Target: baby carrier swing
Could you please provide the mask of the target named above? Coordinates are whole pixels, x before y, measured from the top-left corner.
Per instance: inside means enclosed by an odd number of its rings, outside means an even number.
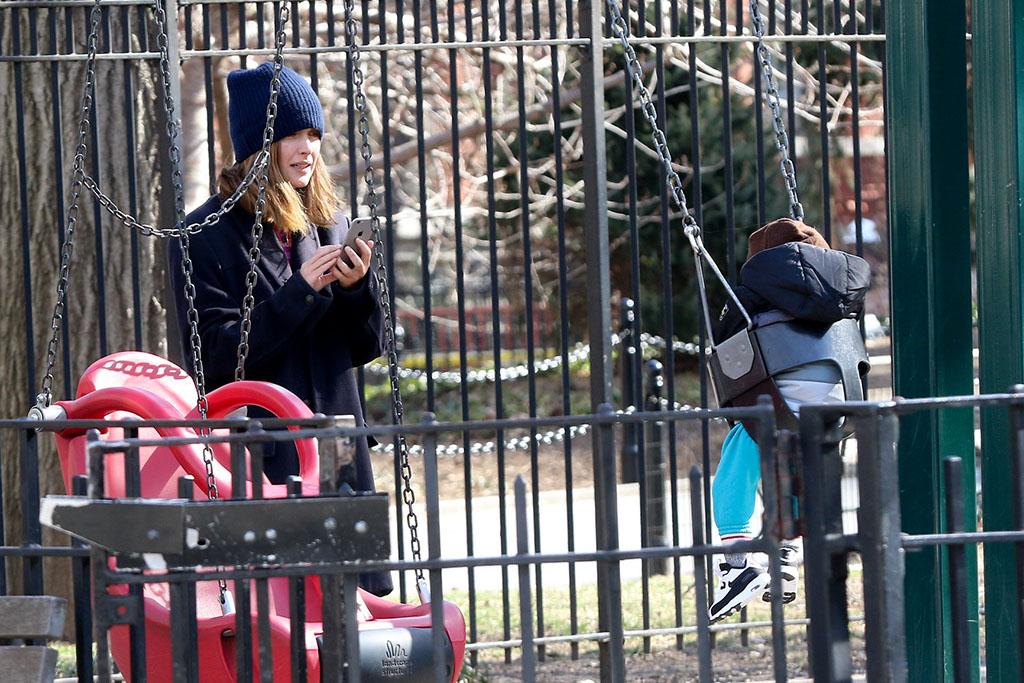
[[[91,12],[86,73],[70,205],[61,254],[60,274],[42,387],[29,416],[36,419],[203,419],[224,417],[242,406],[258,406],[281,418],[312,418],[311,410],[290,391],[270,383],[243,380],[265,199],[265,193],[289,6],[280,2],[273,75],[262,148],[250,172],[221,209],[200,224],[186,225],[174,103],[171,96],[165,13],[160,2],[153,3],[160,32],[160,54],[175,192],[176,227],[170,231],[140,223],[116,206],[84,172],[87,127],[92,103],[101,0],[96,0]],[[125,226],[149,234],[180,239],[195,381],[183,369],[159,357],[139,352],[119,352],[93,362],[80,379],[75,400],[52,402],[53,370],[68,281],[80,191],[84,185]],[[255,181],[258,189],[246,296],[242,306],[241,335],[234,381],[206,394],[188,247],[190,234],[214,225]],[[415,570],[421,605],[397,603],[358,589],[358,611],[362,680],[432,681],[431,605],[422,570]],[[231,496],[230,450],[225,444],[139,448],[141,497],[176,498],[178,477],[191,474],[198,492],[211,499]],[[202,663],[200,680],[218,683],[235,680],[234,627],[236,618],[232,595],[223,582],[210,581],[196,583],[198,656]],[[147,648],[146,676],[149,681],[172,681],[170,603],[165,584],[146,584],[143,594]],[[290,615],[288,578],[269,578],[273,680],[289,681]],[[366,183],[375,242],[381,245],[363,95],[351,0],[345,0],[345,17],[355,79]],[[374,274],[381,302],[393,400],[392,413],[396,425],[402,422],[398,367],[383,257],[378,246]],[[318,638],[322,633],[322,595],[317,577],[307,577],[305,583],[307,681],[320,681]],[[447,652],[445,667],[452,683],[460,676],[467,627],[457,606],[444,601],[442,610]],[[65,487],[70,493],[72,477],[86,472],[84,433],[69,428],[55,433]],[[303,495],[315,495],[319,490],[319,461],[314,439],[296,440]],[[125,625],[110,629],[111,652],[127,680],[131,680],[129,631]],[[105,493],[109,498],[126,496],[126,470],[113,461],[105,470]],[[403,673],[381,669],[391,640],[404,646],[408,664]],[[140,437],[195,436],[206,429],[164,428],[140,431]],[[263,497],[286,497],[286,487],[263,481]],[[413,561],[421,560],[415,525],[409,523]],[[408,450],[403,434],[398,443],[403,471],[409,472]],[[415,498],[407,476],[402,497],[411,508]],[[122,429],[106,429],[105,438],[120,439]],[[128,587],[115,585],[111,590],[126,593]]]
[[[782,373],[814,363],[829,363],[838,369],[847,401],[863,400],[862,379],[870,367],[864,343],[856,320],[847,318],[831,324],[795,320],[777,311],[752,318],[702,243],[700,227],[688,209],[681,179],[673,167],[665,135],[659,125],[651,96],[642,78],[643,70],[628,39],[628,25],[615,2],[607,0],[614,35],[619,39],[645,117],[652,129],[654,142],[674,201],[683,218],[684,232],[695,255],[696,277],[702,314],[711,351],[709,361],[711,383],[721,407],[754,406],[761,395],[772,397],[778,426],[794,431],[797,426],[796,416],[783,399],[774,378]],[[749,7],[757,43],[756,52],[765,84],[765,97],[771,111],[776,147],[780,155],[780,166],[789,196],[791,218],[802,222],[805,213],[798,197],[795,167],[789,155],[789,141],[781,111],[781,105],[772,70],[770,54],[764,40],[765,25],[757,0],[750,0]],[[745,327],[722,342],[715,342],[703,270],[705,262],[745,320]],[[848,420],[843,428],[849,433],[851,426]]]

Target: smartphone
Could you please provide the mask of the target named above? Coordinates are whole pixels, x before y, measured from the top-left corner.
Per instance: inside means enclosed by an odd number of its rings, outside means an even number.
[[[361,239],[365,242],[369,242],[372,238],[372,219],[368,217],[362,217],[350,221],[349,228],[345,236],[341,242],[343,248],[342,253],[342,257],[350,268],[354,265],[345,250],[345,247],[350,247],[358,253],[358,249],[356,245],[356,240]]]

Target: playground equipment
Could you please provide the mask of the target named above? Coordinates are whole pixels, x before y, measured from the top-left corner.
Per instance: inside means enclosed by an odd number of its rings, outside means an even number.
[[[66,419],[196,419],[196,386],[182,369],[159,357],[139,352],[120,352],[94,362],[81,377],[77,399],[55,403]],[[373,668],[389,658],[382,655],[390,643],[400,645],[405,654],[406,681],[431,671],[430,604],[404,605],[358,590],[361,662],[371,681]],[[224,588],[215,581],[196,583],[196,609],[201,681],[235,681],[234,609],[227,613],[222,609]],[[171,445],[138,449],[142,499],[176,499],[178,478],[185,475],[193,476],[197,492],[208,497],[207,469],[199,446]],[[223,418],[243,405],[260,406],[278,417],[309,418],[313,415],[299,399],[283,388],[264,382],[244,381],[229,384],[209,393],[207,418]],[[170,597],[166,584],[147,584],[144,593],[147,648],[147,681],[172,681]],[[276,577],[268,579],[274,680],[289,680],[290,614],[288,578]],[[318,637],[323,636],[321,588],[317,577],[305,578],[305,639],[309,680],[320,680]],[[88,472],[85,437],[81,431],[64,430],[56,435],[62,469],[69,492],[72,478]],[[465,644],[465,623],[456,605],[445,603],[443,609],[449,659],[445,664],[453,682],[457,678]],[[244,493],[231,490],[230,453],[227,444],[214,444],[212,476],[222,498],[250,498],[253,482],[248,481]],[[303,495],[316,495],[319,490],[319,462],[314,439],[297,439]],[[104,467],[104,495],[117,500],[126,496],[127,467],[111,457]],[[122,671],[131,680],[129,631],[125,625],[110,629],[111,650]],[[177,426],[140,431],[140,437],[196,437],[197,431]],[[286,486],[262,482],[262,495],[270,499],[287,497]],[[258,527],[256,513],[242,509],[247,526]],[[111,519],[107,526],[118,536],[130,533]],[[105,438],[120,439],[122,429],[110,428]],[[111,591],[126,595],[128,587],[114,586]],[[280,510],[276,524],[280,528],[280,518],[293,512]],[[387,520],[386,507],[376,512]],[[216,524],[229,526],[218,516]],[[301,536],[301,527],[292,531]],[[238,537],[237,546],[246,546]]]
[[[172,165],[177,225],[172,231],[143,225],[117,207],[85,173],[87,129],[94,93],[96,54],[101,12],[98,0],[91,10],[85,87],[82,99],[78,144],[73,168],[72,201],[68,210],[46,368],[36,405],[29,414],[38,419],[96,419],[126,417],[204,420],[224,416],[243,406],[259,406],[282,418],[312,417],[308,408],[291,393],[275,385],[244,380],[255,283],[278,92],[289,9],[287,3],[280,4],[275,42],[274,67],[262,147],[250,173],[219,211],[200,224],[186,225],[180,164],[179,126],[171,93],[166,14],[159,2],[155,5]],[[75,400],[52,403],[52,376],[60,323],[63,316],[80,192],[84,186],[125,226],[145,233],[178,238],[181,245],[194,380],[182,369],[158,357],[137,353],[114,354],[95,362],[81,377]],[[213,226],[254,182],[258,188],[245,299],[241,302],[241,329],[234,382],[206,393],[189,253],[189,234]],[[379,637],[381,629],[404,629],[406,665],[380,674],[388,680],[418,680],[419,669],[432,670],[430,640],[431,604],[422,570],[416,569],[420,606],[398,604],[360,592],[362,630],[375,636],[365,638],[370,655],[361,662],[367,678],[395,653],[393,646],[386,657],[375,656],[392,641]],[[144,449],[140,454],[141,495],[147,498],[174,498],[179,475],[193,476],[196,489],[211,501],[234,494],[227,468],[229,449],[205,443],[199,447],[172,446]],[[195,595],[203,681],[234,680],[231,631],[235,610],[234,599],[225,582],[199,582]],[[169,680],[173,669],[169,638],[170,604],[166,594],[151,586],[144,595],[147,640],[147,679]],[[403,423],[397,359],[384,260],[378,247],[374,274],[384,315],[385,345],[388,353],[395,425]],[[308,579],[306,642],[310,680],[319,680],[318,637],[321,596],[316,578]],[[287,649],[290,637],[286,579],[270,579],[273,650]],[[74,476],[87,471],[83,433],[66,430],[56,436],[67,490]],[[447,669],[453,681],[458,677],[465,641],[465,623],[457,607],[447,602],[442,609],[451,658]],[[300,440],[297,445],[303,494],[319,491],[319,461],[312,440]],[[363,157],[368,163],[370,154],[351,0],[344,7],[358,90],[356,100],[362,121]],[[412,505],[414,501],[406,441],[399,437],[413,559],[420,560],[420,547]],[[120,667],[130,678],[128,630],[122,627],[111,630],[112,651]],[[124,466],[107,470],[104,487],[109,497],[126,495]],[[381,244],[372,173],[369,165],[366,174],[374,241]],[[196,436],[207,429],[160,428],[159,437]],[[262,482],[266,497],[285,497],[285,487]],[[274,680],[287,680],[288,666],[274,667]],[[245,494],[251,493],[252,481],[248,481]]]

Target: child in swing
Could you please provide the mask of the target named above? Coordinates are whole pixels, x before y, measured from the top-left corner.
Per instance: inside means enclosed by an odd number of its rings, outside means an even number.
[[[783,218],[768,224],[749,235],[747,260],[740,271],[740,283],[734,290],[755,324],[769,317],[831,323],[860,315],[870,280],[870,267],[864,259],[832,248],[817,230],[797,220]],[[736,424],[726,436],[712,487],[713,518],[723,544],[753,538],[751,523],[761,471],[757,445],[741,422]],[[717,584],[708,619],[713,623],[731,615],[761,595],[768,601],[769,572],[743,552],[726,553],[715,569]],[[795,414],[803,403],[841,402],[846,398],[839,369],[831,363],[817,361],[773,377],[782,399]],[[782,602],[787,603],[796,599],[799,550],[795,545],[784,545],[780,551]],[[725,307],[716,328],[715,339],[727,339],[747,324],[740,311]]]
[[[354,416],[358,425],[364,424],[361,398],[354,369],[381,355],[382,318],[371,268],[373,241],[356,240],[355,248],[342,246],[349,220],[338,217],[339,204],[320,145],[325,128],[321,103],[309,83],[292,69],[282,67],[263,218],[246,363],[246,379],[267,381],[289,389],[315,413]],[[252,183],[237,205],[216,223],[192,237],[189,256],[207,389],[212,389],[234,380],[257,197],[257,182]],[[267,62],[256,68],[232,71],[228,76],[229,122],[235,162],[219,172],[219,192],[187,216],[188,223],[199,222],[216,211],[241,183],[261,152],[274,64]],[[186,358],[191,330],[184,298],[183,255],[176,241],[169,250],[169,271]],[[358,491],[374,491],[368,440],[362,436],[356,440],[354,463],[343,468],[338,479]],[[283,483],[298,472],[297,454],[293,442],[275,442],[263,466],[270,482]],[[361,574],[360,585],[379,596],[393,590],[388,572]],[[265,412],[250,408],[249,417],[266,416]]]

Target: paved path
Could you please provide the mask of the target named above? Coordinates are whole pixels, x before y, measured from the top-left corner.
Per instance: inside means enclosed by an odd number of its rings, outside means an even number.
[[[568,512],[564,491],[547,491],[540,494],[541,531],[539,548],[541,552],[556,553],[569,551]],[[499,520],[501,515],[498,496],[473,498],[473,556],[489,557],[502,555]],[[452,558],[467,557],[467,538],[464,501],[460,500],[442,501],[440,508],[442,556]],[[640,508],[639,487],[636,483],[617,486],[620,548],[640,548]],[[575,551],[591,551],[596,549],[595,508],[592,488],[580,488],[573,491],[574,531],[573,538]],[[690,524],[688,482],[679,481],[679,542],[685,546],[692,542],[692,534]],[[496,590],[501,588],[501,569],[497,567],[479,567],[474,570],[477,590]],[[569,585],[568,564],[545,564],[542,573],[544,585]],[[506,498],[507,548],[514,553],[516,543],[514,496],[510,494]],[[444,582],[446,588],[468,589],[468,573],[466,569],[445,571]],[[576,563],[577,583],[596,583],[596,568],[593,562]],[[621,575],[624,580],[641,577],[640,560],[621,562]],[[538,550],[534,538],[532,499],[527,495],[527,514],[531,552]],[[426,526],[425,511],[421,505],[417,505],[421,530]],[[511,573],[512,586],[517,582],[514,569]],[[392,548],[397,547],[393,531]],[[689,571],[689,562],[683,561]]]
[[[564,490],[541,492],[540,497],[540,553],[563,553],[569,550],[568,509]],[[502,556],[499,496],[473,498],[473,557]],[[444,558],[463,558],[468,556],[465,507],[463,500],[443,500],[440,506],[441,554]],[[641,548],[640,501],[638,484],[621,484],[617,489],[620,549]],[[595,508],[592,488],[580,488],[573,491],[574,550],[583,552],[596,550]],[[687,480],[678,480],[678,542],[683,546],[692,544],[689,485]],[[855,479],[849,478],[843,481],[844,508],[851,511],[844,514],[844,527],[848,533],[856,530],[857,483]],[[474,571],[477,590],[500,590],[502,583],[500,567],[476,567]],[[567,563],[543,565],[542,579],[545,586],[567,586],[569,582],[569,567]],[[515,552],[516,538],[514,497],[511,493],[506,496],[506,547],[511,554]],[[444,571],[444,588],[468,589],[469,573],[465,568]],[[596,565],[592,562],[580,562],[575,565],[577,584],[596,583]],[[641,578],[641,561],[628,559],[619,565],[623,581]],[[531,551],[535,551],[532,497],[527,493],[528,534]],[[424,552],[426,548],[426,514],[423,505],[417,504]],[[681,565],[685,573],[692,572],[692,560],[684,558]],[[670,516],[671,492],[666,484],[666,507]],[[516,572],[513,568],[510,572],[510,586],[517,586]],[[392,525],[392,549],[397,548],[394,523]],[[760,516],[759,502],[754,515]]]

